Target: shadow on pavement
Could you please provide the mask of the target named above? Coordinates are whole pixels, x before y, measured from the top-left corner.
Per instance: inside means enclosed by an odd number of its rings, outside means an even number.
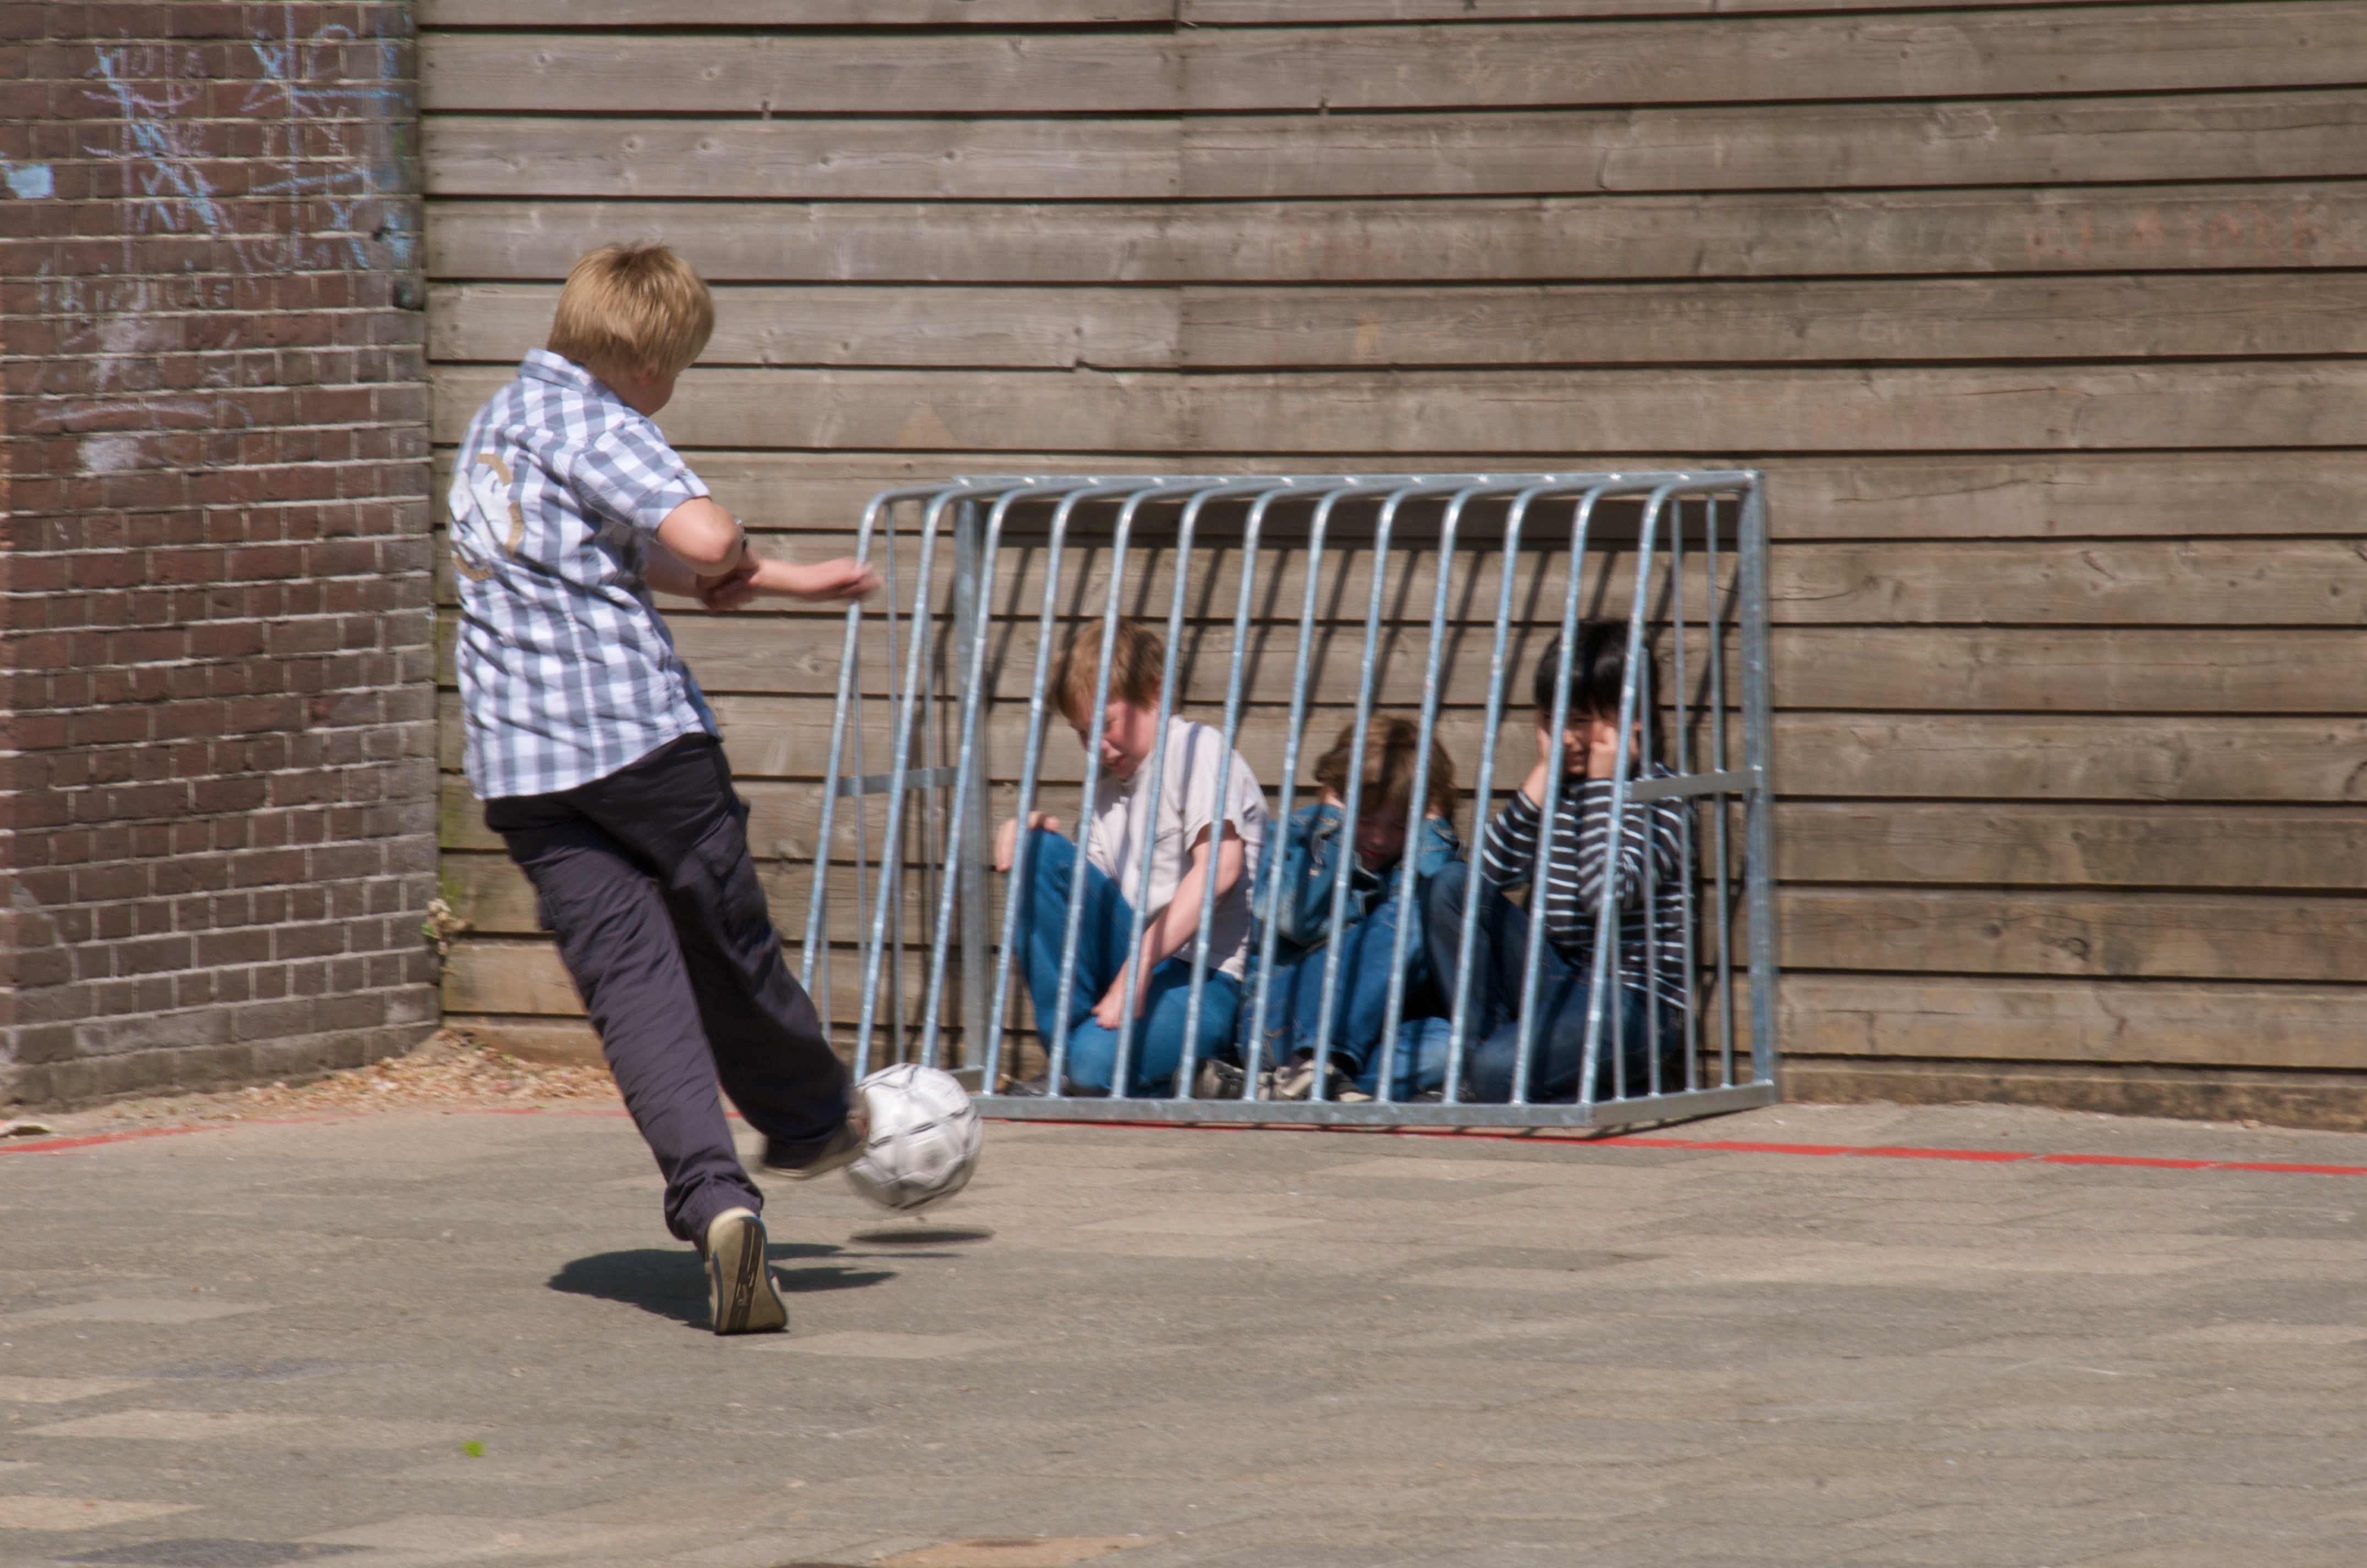
[[[618,1302],[694,1326],[707,1326],[708,1310],[705,1277],[696,1252],[679,1248],[640,1248],[593,1255],[567,1262],[547,1283],[554,1291]],[[787,1267],[798,1260],[831,1257],[842,1249],[829,1245],[775,1243],[766,1249],[784,1295],[860,1288],[895,1278],[894,1270],[852,1269],[839,1265]]]

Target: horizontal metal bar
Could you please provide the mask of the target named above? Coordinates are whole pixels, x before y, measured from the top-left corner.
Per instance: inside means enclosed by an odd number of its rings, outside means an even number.
[[[894,776],[891,773],[840,779],[834,793],[841,796],[892,794]],[[952,766],[911,771],[904,775],[904,787],[909,790],[951,785],[957,782],[959,771]]]
[[[1772,1084],[1752,1084],[1586,1105],[1305,1101],[978,1096],[972,1102],[981,1116],[1005,1120],[1228,1124],[1318,1124],[1444,1127],[1603,1126],[1687,1118],[1751,1109],[1776,1101]]]
[[[1659,779],[1639,779],[1630,783],[1625,789],[1625,798],[1632,803],[1660,798],[1692,796],[1718,793],[1734,793],[1749,790],[1751,783],[1750,774],[1742,771],[1727,771]]]

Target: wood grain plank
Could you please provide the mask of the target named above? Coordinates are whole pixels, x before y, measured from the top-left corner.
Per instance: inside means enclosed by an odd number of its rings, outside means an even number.
[[[1341,289],[1185,288],[1180,302],[1179,364],[1197,369],[1454,365],[1490,366],[2229,356],[2367,352],[2367,301],[2349,279],[2264,273],[2058,278],[1881,280],[1556,287]]]
[[[1980,892],[1813,889],[1787,889],[1777,908],[1784,960],[1788,968],[2073,976],[2090,978],[2221,979],[2339,983],[2355,979],[2367,959],[2367,899],[2313,897],[2164,894],[2056,895],[2021,890],[2007,897]]]
[[[1793,797],[2261,803],[2367,802],[2367,720],[2225,716],[1865,715],[1777,713],[1771,768],[1778,794]],[[819,779],[828,756],[829,703],[812,698],[724,695],[714,704],[736,769],[748,777]],[[1284,707],[1264,707],[1244,722],[1241,752],[1256,775],[1271,785],[1278,773]],[[995,776],[1017,767],[1025,742],[1025,716],[998,705],[984,727]],[[1048,729],[1043,773],[1048,788],[1073,784],[1082,775],[1082,755],[1055,722]],[[1441,719],[1439,739],[1467,770],[1477,769],[1479,717],[1461,709]],[[890,756],[889,717],[872,704],[863,728],[866,772],[885,771]],[[460,767],[457,695],[438,694],[440,767]],[[1512,715],[1500,739],[1500,772],[1533,751],[1529,715]]]
[[[1778,623],[1968,623],[1989,621],[2034,625],[2179,625],[2201,626],[2350,626],[2367,622],[2367,558],[2355,541],[2342,538],[2222,540],[2187,536],[2156,541],[2088,540],[2056,542],[1899,539],[1869,544],[1791,544],[1771,552],[1770,614]],[[1785,482],[1770,483],[1780,501]]]
[[[621,235],[658,237],[677,247],[710,281],[1012,283],[1497,282],[2257,268],[2305,270],[2367,265],[2367,182],[2337,180],[2299,186],[2210,186],[1885,192],[1849,191],[1409,201],[1396,196],[1343,203],[1022,204],[488,201],[430,201],[425,245],[427,271],[439,279],[561,279],[579,254]]]
[[[1190,26],[1302,26],[1311,24],[1446,22],[1616,18],[1643,16],[1721,17],[1759,12],[1874,14],[1895,10],[1930,10],[1931,0],[1176,0],[1176,19]],[[1981,0],[1985,6],[2062,6],[2067,0]],[[2087,6],[2136,6],[2152,0],[2080,0]]]
[[[2107,184],[2135,181],[2302,180],[2350,175],[2367,110],[2367,94],[2310,92],[2229,97],[2177,96],[1977,102],[1831,105],[1471,115],[1266,117],[1187,120],[1182,137],[1183,193],[1195,200],[1376,197],[1870,188],[1908,186]]]
[[[1776,812],[1777,872],[1784,882],[1953,884],[2010,887],[2216,888],[2349,893],[2367,885],[2367,818],[2352,807],[2203,807],[1785,801]]]
[[[2367,819],[2356,807],[2216,807],[1782,800],[1774,811],[1777,874],[1785,883],[1852,883],[2019,887],[2179,888],[2348,893],[2367,885]],[[744,778],[736,787],[751,806],[750,841],[758,858],[809,863],[815,853],[821,803],[820,785]],[[458,774],[441,779],[439,840],[447,851],[502,852],[501,840],[483,827],[481,810]],[[850,866],[855,847],[852,814],[842,811],[834,821],[834,857]],[[988,815],[998,822],[1015,807],[1015,792],[1006,783],[993,791]],[[865,853],[876,863],[879,831],[874,823]]]
[[[2343,715],[2367,711],[2367,636],[2354,630],[2012,629],[1909,627],[1777,627],[1769,645],[1774,699],[1784,709],[2098,714]],[[838,689],[842,629],[821,618],[681,617],[672,621],[676,644],[708,694],[830,696]],[[1374,701],[1383,708],[1418,709],[1425,689],[1429,640],[1426,626],[1387,625],[1375,649]],[[1220,713],[1235,640],[1230,624],[1187,623],[1177,671],[1182,703]],[[1318,704],[1353,704],[1360,682],[1364,634],[1361,618],[1320,626],[1310,652],[1306,688]],[[1444,705],[1470,708],[1486,703],[1493,627],[1466,621],[1449,628],[1435,689]],[[1244,693],[1287,690],[1295,679],[1299,641],[1296,622],[1252,626],[1243,658]],[[985,688],[996,702],[1025,702],[1036,665],[1034,616],[1001,633],[989,660]],[[1550,621],[1532,620],[1508,637],[1507,706],[1527,703],[1528,671],[1554,633]],[[889,670],[877,630],[862,643],[862,689],[884,698]],[[1697,691],[1705,672],[1706,641],[1697,633],[1688,641],[1689,680]],[[451,683],[453,631],[438,629],[437,680]],[[1674,685],[1670,638],[1663,634],[1657,648],[1662,693]],[[1729,641],[1726,691],[1740,692],[1739,659]]]
[[[1174,19],[1174,0],[708,0],[693,14],[657,10],[646,0],[419,0],[416,24],[423,29],[478,27],[545,30],[649,26],[653,23],[715,28],[977,28],[1167,24]]]
[[[470,938],[457,942],[442,973],[441,999],[447,1013],[581,1018],[585,1010],[553,946],[547,941]],[[854,950],[844,948],[830,954],[834,1021],[843,1028],[848,1024],[860,974]],[[906,997],[917,997],[927,977],[922,955],[909,952],[903,972]],[[797,973],[800,954],[798,939],[789,938],[787,955],[793,974]]]
[[[1453,27],[1247,29],[1188,28],[1181,34],[1181,107],[1191,112],[1255,111],[1401,112],[1414,109],[2025,96],[2039,93],[2158,92],[2355,84],[2367,62],[2367,16],[2354,7],[2291,4],[2158,6],[2138,14],[2117,9],[2048,11],[1931,10],[1911,17],[1722,17],[1711,28],[1686,21],[1535,22],[1499,28],[1463,16]]]
[[[900,107],[938,114],[1041,114],[1048,109],[1172,112],[1180,106],[1178,46],[1168,36],[1094,33],[910,34],[889,40],[865,36],[444,33],[425,36],[420,48],[420,100],[425,112],[577,112],[592,102],[615,114],[867,115]]]
[[[685,447],[842,446],[959,451],[1030,450],[1062,445],[1130,452],[1238,450],[1394,454],[1400,464],[1429,453],[1621,453],[1674,446],[1741,452],[2148,448],[2205,444],[2221,446],[2353,446],[2367,423],[2367,365],[2338,359],[2130,367],[1896,367],[1862,370],[1802,367],[1720,370],[1429,371],[1183,376],[1161,373],[690,369],[661,421],[669,439]],[[491,368],[434,370],[436,440],[457,440],[468,414],[508,378]]]
[[[2175,1064],[2194,1066],[2357,1069],[2359,1021],[2367,1005],[2367,989],[2357,987],[2252,986],[1795,974],[1783,977],[1780,1034],[1788,1054],[1975,1060]]]
[[[706,365],[1105,367],[1168,368],[1177,364],[1179,295],[1163,289],[1041,289],[824,287],[716,288],[717,330],[701,359]],[[431,287],[428,306],[429,353],[439,361],[513,363],[547,339],[559,289],[551,284],[482,284]]]
[[[439,860],[439,887],[451,908],[481,936],[533,935],[541,931],[533,886],[505,855],[446,851]],[[763,859],[755,865],[777,926],[792,942],[801,942],[811,881],[811,864]],[[845,895],[825,904],[825,930],[833,943],[852,943],[869,939],[876,883],[867,883],[860,904],[854,896],[855,885],[850,871],[839,879]],[[904,881],[890,934],[900,928],[907,943],[925,943],[934,927],[937,908],[931,890],[917,875]]]
[[[1266,30],[1185,29],[1171,35],[915,34],[892,39],[702,32],[595,37],[571,33],[426,35],[421,51],[422,102],[429,111],[578,111],[590,97],[610,112],[866,114],[905,105],[933,113],[1378,111],[1941,97],[2016,97],[2037,93],[2128,93],[2347,85],[2367,74],[2367,19],[2352,7],[2281,0],[2274,3],[2160,6],[2136,17],[2118,9],[1943,13],[1909,18],[1732,17],[1706,29],[1688,19]]]
[[[1180,128],[1172,119],[628,119],[429,114],[422,124],[426,191],[433,196],[800,199],[1143,199],[1177,195],[1181,189]]]
[[[2367,353],[2367,304],[2346,279],[2263,273],[2093,277],[1373,289],[1160,288],[724,288],[715,290],[719,325],[702,364],[940,367],[1308,368],[1391,366],[1603,366],[1704,363],[2312,355]],[[559,289],[544,283],[435,286],[429,296],[429,353],[437,360],[512,362],[545,339]]]
[[[2110,623],[2146,618],[2117,604],[2112,582],[2124,576],[2141,597],[2166,588],[2207,620],[2224,599],[2229,622],[2322,624],[2300,606],[2325,572],[2331,624],[2350,624],[2349,594],[2358,569],[2339,561],[2367,507],[2367,452],[2319,449],[2280,452],[2180,451],[1951,457],[1881,453],[1769,457],[1771,532],[1785,545],[1828,540],[1899,546],[1898,553],[1828,559],[1777,551],[1778,592],[1792,619],[1881,620],[1868,599],[1895,600],[1903,617],[1959,618],[1944,607],[1965,603],[1945,553],[1914,563],[1940,542],[1998,541],[1966,560],[1966,581],[1995,584],[2014,601],[1995,618]],[[845,551],[865,502],[878,491],[967,473],[1292,472],[1306,468],[1304,458],[1214,454],[785,452],[702,452],[696,468],[730,508],[769,529],[766,547],[792,558],[821,558]],[[1718,453],[1642,453],[1634,466],[1682,468],[1717,459]],[[1453,454],[1428,460],[1442,471],[1488,471],[1501,457]],[[438,512],[450,479],[450,448],[436,448],[431,493]],[[2195,551],[2192,572],[2167,568],[2151,552],[2185,544]],[[2031,545],[2043,538],[2097,552],[2093,567]]]

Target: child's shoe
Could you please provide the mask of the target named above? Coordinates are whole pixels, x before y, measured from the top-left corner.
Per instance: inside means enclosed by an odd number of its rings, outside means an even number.
[[[701,1240],[709,1286],[711,1325],[717,1336],[778,1331],[787,1327],[787,1314],[766,1261],[766,1234],[758,1214],[743,1206],[726,1211],[710,1221]]]
[[[862,1154],[867,1142],[868,1114],[858,1095],[844,1123],[819,1152],[800,1156],[790,1156],[768,1137],[760,1168],[765,1174],[798,1180],[810,1179],[847,1166]]]

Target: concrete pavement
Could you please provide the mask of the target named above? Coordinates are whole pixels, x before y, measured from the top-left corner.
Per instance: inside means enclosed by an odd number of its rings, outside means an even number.
[[[2367,1176],[1327,1134],[991,1126],[980,1178],[957,1204],[923,1223],[885,1220],[836,1184],[778,1190],[769,1220],[794,1318],[788,1337],[715,1340],[695,1259],[658,1225],[658,1183],[629,1123],[614,1113],[408,1111],[292,1124],[238,1123],[0,1161],[0,1562],[239,1568],[321,1560],[357,1568],[451,1564],[895,1564],[895,1568],[1570,1563],[1732,1568],[1801,1562],[2015,1568],[2351,1568],[2366,1560]],[[2367,1136],[2124,1122],[2021,1110],[1789,1107],[1667,1131],[1666,1139],[2367,1167]]]

